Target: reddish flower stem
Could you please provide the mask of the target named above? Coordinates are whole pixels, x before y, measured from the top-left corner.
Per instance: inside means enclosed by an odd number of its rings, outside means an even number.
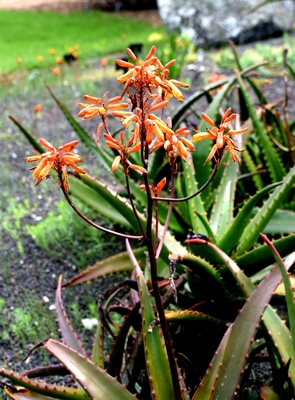
[[[59,171],[58,174],[59,179],[60,183],[60,186],[63,192],[65,197],[69,204],[78,215],[86,222],[90,225],[97,229],[115,236],[127,239],[143,240],[143,236],[139,236],[124,234],[108,229],[97,224],[92,221],[85,216],[73,203],[68,193],[65,189],[63,179],[63,175],[61,171]]]
[[[161,197],[153,197],[152,195],[152,200],[162,201],[177,202],[181,202],[189,200],[198,195],[207,188],[207,186],[211,183],[215,176],[218,170],[220,163],[220,159],[218,158],[213,170],[213,171],[207,182],[198,190],[192,194],[186,197],[181,198],[177,198],[167,197],[169,198]]]

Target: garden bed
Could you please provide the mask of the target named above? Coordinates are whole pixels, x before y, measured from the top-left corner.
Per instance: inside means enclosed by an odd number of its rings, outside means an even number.
[[[73,140],[75,135],[62,114],[49,95],[46,89],[33,80],[19,92],[17,86],[7,88],[8,93],[1,107],[2,122],[0,131],[2,147],[0,187],[2,188],[1,213],[2,221],[6,221],[6,229],[1,229],[0,246],[2,250],[2,260],[0,282],[0,298],[4,300],[1,311],[3,315],[2,330],[6,334],[0,340],[0,360],[6,366],[18,370],[33,367],[39,362],[43,350],[34,352],[25,366],[22,360],[29,349],[39,341],[55,334],[55,317],[53,306],[58,275],[63,274],[65,280],[69,279],[81,269],[94,262],[113,253],[114,245],[103,235],[101,239],[103,245],[100,250],[85,259],[86,265],[78,267],[74,261],[87,247],[87,243],[75,243],[74,254],[69,253],[69,249],[52,249],[48,252],[36,244],[25,228],[25,224],[35,224],[45,219],[49,211],[55,210],[58,203],[63,197],[54,180],[50,178],[35,188],[28,165],[23,161],[26,156],[32,155],[31,147],[7,117],[10,113],[35,133],[37,137],[44,137],[54,144],[60,144]],[[81,82],[77,79],[69,80],[63,85],[53,85],[54,92],[62,99],[76,116],[79,108],[74,103],[81,100],[84,93],[101,96],[108,89],[113,95],[120,94],[120,90],[112,77],[106,75],[94,81],[86,80],[85,76],[93,76],[94,71],[99,67],[101,60],[94,60],[84,69],[78,71]],[[101,279],[91,285],[69,289],[69,295],[66,294],[66,302],[77,327],[82,317],[90,317],[89,303],[95,305],[98,293],[113,285],[119,277],[113,277],[105,281]],[[190,92],[186,92],[186,96],[203,87],[209,75],[214,72],[230,74],[229,71],[220,70],[206,59],[206,71],[201,74],[195,74],[190,71],[185,71],[186,76],[191,79],[192,88]],[[263,89],[270,102],[274,102],[284,97],[284,84],[282,76],[270,76],[271,85],[265,82]],[[91,155],[82,152],[84,168],[92,175],[103,181],[110,178],[93,159]],[[289,83],[289,109],[293,114],[295,107],[294,83]],[[92,120],[82,122],[86,130],[95,133],[97,121]],[[37,115],[33,112],[37,103],[42,105],[42,112]],[[84,330],[83,339],[93,334]],[[82,310],[77,313],[74,304],[79,304]],[[124,245],[116,242],[116,250]],[[82,146],[78,146],[79,154]],[[56,257],[59,250],[60,258]],[[36,308],[38,313],[32,312]],[[48,226],[49,233],[52,227]],[[61,236],[60,243],[64,240]]]

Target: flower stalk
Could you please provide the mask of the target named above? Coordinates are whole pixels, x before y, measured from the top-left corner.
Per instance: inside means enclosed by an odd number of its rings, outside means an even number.
[[[203,113],[202,118],[209,125],[204,132],[196,131],[194,135],[183,124],[173,131],[171,117],[165,118],[165,112],[172,96],[181,102],[184,98],[180,88],[189,87],[185,83],[172,79],[168,79],[170,66],[177,60],[172,60],[164,65],[155,55],[156,49],[153,45],[144,60],[139,60],[131,50],[127,49],[131,61],[117,60],[117,64],[121,67],[127,68],[127,72],[117,78],[117,82],[125,84],[122,95],[107,100],[108,92],[100,98],[88,95],[83,96],[86,103],[77,103],[82,109],[78,116],[86,120],[96,117],[100,118],[94,141],[100,140],[100,133],[104,128],[105,145],[116,153],[111,169],[115,172],[122,165],[130,205],[142,235],[131,235],[115,231],[94,223],[77,208],[69,196],[69,184],[67,167],[72,167],[77,174],[86,174],[85,170],[75,164],[82,162],[82,157],[72,152],[79,141],[71,142],[57,148],[54,147],[44,139],[39,139],[47,151],[43,154],[26,158],[27,162],[40,162],[33,169],[33,177],[37,185],[47,177],[52,167],[57,173],[59,185],[68,203],[83,220],[95,228],[115,236],[123,238],[141,241],[147,248],[153,296],[155,300],[156,308],[155,321],[159,322],[165,343],[172,380],[175,400],[181,400],[182,397],[177,366],[168,325],[160,292],[157,261],[163,248],[173,209],[173,203],[187,201],[200,194],[214,179],[225,151],[229,151],[232,161],[241,163],[237,153],[242,151],[237,146],[231,135],[242,135],[247,129],[231,130],[229,126],[235,117],[230,108],[223,115],[219,126],[208,116]],[[175,175],[179,169],[179,161],[185,162],[191,152],[195,151],[194,143],[209,138],[214,144],[205,162],[214,161],[214,166],[211,176],[200,189],[182,198],[175,198]],[[164,150],[170,170],[170,197],[161,197],[160,193],[166,184],[166,177],[154,184],[155,177],[149,175],[150,157],[160,149]],[[142,181],[138,186],[146,192],[145,216],[146,220],[145,226],[141,221],[130,186],[130,170],[135,170]],[[166,219],[159,242],[159,201],[169,201]],[[119,138],[113,136],[108,125],[108,114],[120,121],[126,133],[120,131]],[[172,273],[170,277],[175,298],[176,294]],[[143,334],[154,334],[148,331]],[[125,102],[122,97],[128,97]],[[133,156],[138,152],[138,158]]]

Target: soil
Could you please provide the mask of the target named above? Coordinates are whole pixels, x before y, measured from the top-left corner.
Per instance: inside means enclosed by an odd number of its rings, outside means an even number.
[[[73,263],[71,255],[62,253],[59,260],[44,251],[27,233],[24,226],[43,219],[62,197],[53,180],[49,180],[34,188],[30,172],[23,158],[32,154],[31,147],[7,117],[10,113],[39,136],[45,137],[54,143],[57,135],[62,144],[75,137],[67,122],[44,88],[34,88],[33,84],[15,96],[7,96],[0,106],[1,123],[0,128],[2,147],[0,185],[3,196],[0,200],[2,221],[4,221],[11,199],[15,199],[17,205],[28,199],[33,211],[21,220],[21,225],[18,229],[16,219],[11,217],[8,224],[8,230],[2,229],[0,233],[1,262],[0,289],[0,298],[4,299],[6,305],[2,310],[4,320],[9,319],[9,314],[31,297],[38,298],[43,308],[48,309],[54,302],[57,277],[62,273],[65,281],[77,274],[77,266]],[[42,358],[37,351],[32,354],[28,364],[22,361],[26,353],[35,343],[28,339],[23,347],[15,340],[15,334],[9,331],[10,341],[3,342],[0,335],[0,363],[15,370],[23,370],[36,366]],[[115,276],[107,281],[101,279],[90,286],[74,288],[66,304],[70,305],[74,301],[82,307],[82,312],[87,316],[86,304],[82,302],[83,295],[96,300],[97,294],[112,285],[119,278]],[[72,112],[76,115],[78,111],[74,101],[80,101],[83,94],[79,92],[79,85],[72,82],[69,86],[54,88],[60,98],[65,99]],[[195,65],[196,69],[184,72],[192,79],[192,91],[200,89],[204,83],[204,76],[200,73],[203,63],[211,72],[206,71],[207,76],[212,72],[223,73],[229,71],[221,71],[206,59],[201,63]],[[275,101],[284,95],[283,77],[273,77],[273,84],[263,87],[270,102]],[[74,0],[62,1],[50,1],[50,6],[64,12],[76,9],[78,3],[81,10],[81,3]],[[104,173],[95,163],[91,156],[85,152],[83,156],[83,167],[93,168],[91,172],[103,181],[105,177]],[[146,10],[133,13],[136,18],[142,17],[160,23],[158,10]],[[26,0],[26,8],[47,10],[49,2],[45,0]],[[0,0],[0,8],[24,9],[24,1],[8,1]],[[98,83],[100,93],[110,89],[113,79],[106,79]],[[294,85],[291,83],[289,91],[289,109],[295,111]],[[113,249],[106,245],[102,254],[98,254],[93,262],[111,254]],[[43,108],[39,119],[33,112],[36,103],[42,104]],[[92,120],[83,125],[89,131],[96,131],[96,123]],[[17,245],[18,240],[22,242],[24,253],[20,254]],[[95,60],[90,64],[93,69],[101,60]],[[116,249],[123,248],[123,243],[117,242]],[[54,319],[54,311],[48,311],[50,318]],[[86,331],[83,338],[88,340]],[[0,330],[5,325],[0,323]],[[119,94],[113,91],[113,95]]]

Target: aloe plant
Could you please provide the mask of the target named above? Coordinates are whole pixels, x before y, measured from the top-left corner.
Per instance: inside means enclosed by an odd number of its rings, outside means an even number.
[[[133,111],[122,111],[129,105],[120,98],[109,99],[84,96],[91,104],[81,103],[81,116],[87,119],[96,115],[101,117],[98,134],[103,130],[107,145],[96,144],[49,87],[50,93],[87,149],[126,187],[126,195],[119,195],[106,185],[91,178],[76,164],[82,160],[72,152],[75,141],[56,149],[42,138],[47,152],[21,123],[11,117],[40,155],[27,158],[28,162],[39,161],[33,177],[40,183],[52,168],[67,201],[78,215],[97,229],[125,238],[127,251],[99,262],[63,284],[59,277],[56,295],[56,308],[63,344],[50,339],[41,344],[61,362],[58,372],[73,374],[81,389],[44,385],[32,378],[40,374],[55,374],[58,368],[52,366],[26,371],[22,376],[2,369],[0,373],[14,384],[0,384],[11,398],[45,398],[142,399],[231,399],[249,391],[249,398],[256,398],[253,387],[259,387],[265,382],[248,378],[253,370],[253,357],[267,351],[272,367],[272,388],[264,386],[261,392],[291,400],[295,385],[293,310],[291,329],[286,326],[269,303],[280,280],[283,266],[288,270],[294,262],[295,235],[291,233],[292,224],[279,224],[281,217],[294,221],[294,210],[283,210],[294,191],[295,168],[285,169],[282,155],[269,138],[266,129],[257,114],[247,90],[249,84],[258,96],[260,90],[247,74],[258,65],[243,70],[221,82],[209,85],[186,101],[167,123],[163,121],[164,110],[171,95],[182,101],[181,87],[183,83],[168,79],[169,63],[163,66],[156,56],[154,46],[142,63],[128,50],[129,55],[134,63],[118,60],[118,64],[129,69],[118,81],[125,83],[123,94],[127,94]],[[62,302],[62,291],[116,271],[131,271],[131,278],[118,283],[103,294],[98,301],[98,322],[92,353],[88,354],[71,326]],[[219,85],[225,85],[212,100],[198,124],[192,143],[187,129],[182,125],[188,110],[194,107],[199,98],[204,97]],[[237,84],[253,125],[248,135],[244,126],[232,127],[235,116],[227,106],[227,97]],[[253,196],[246,194],[246,184],[243,180],[245,164],[251,174],[260,161],[264,163],[271,185],[264,186],[263,180],[252,178],[258,190]],[[124,229],[113,230],[94,223],[76,207],[73,198],[78,198],[102,216]],[[133,124],[127,133],[111,134],[106,117],[109,111],[127,128]],[[261,243],[260,232],[271,234],[279,266],[275,265],[267,244]],[[264,149],[257,156],[254,150],[255,140]],[[67,166],[72,166],[79,175],[66,173]],[[111,336],[110,354],[106,355],[105,348]],[[125,294],[126,303],[117,299],[120,292]],[[246,156],[241,152],[242,162],[237,153],[247,146]],[[292,311],[290,289],[288,285],[288,304]],[[155,87],[160,95],[152,94]],[[121,327],[113,322],[120,319]],[[287,275],[282,273],[287,286]]]

